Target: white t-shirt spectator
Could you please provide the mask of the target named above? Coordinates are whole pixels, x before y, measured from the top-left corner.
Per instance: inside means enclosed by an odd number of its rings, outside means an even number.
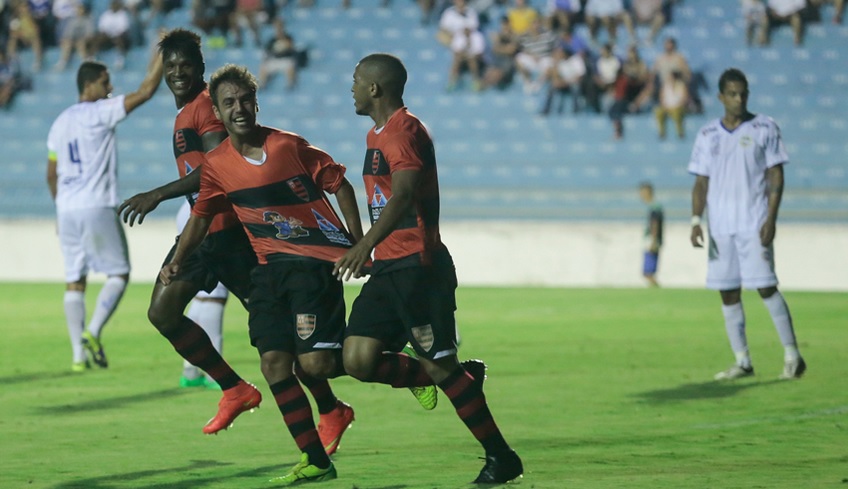
[[[110,9],[103,12],[99,18],[98,23],[98,31],[112,38],[119,37],[127,33],[130,27],[130,16],[127,10],[123,8],[117,11],[114,11]]]
[[[774,11],[778,16],[785,17],[789,16],[803,9],[806,5],[806,0],[768,0],[768,7]]]
[[[479,30],[475,30],[467,34],[466,34],[465,30],[454,35],[451,44],[451,50],[455,53],[461,53],[470,56],[476,56],[481,55],[485,52],[486,42],[485,37]]]
[[[479,27],[479,18],[477,12],[470,7],[466,7],[464,14],[459,12],[455,7],[451,6],[443,12],[440,18],[439,27],[442,30],[454,35],[462,32],[466,27],[477,31]]]

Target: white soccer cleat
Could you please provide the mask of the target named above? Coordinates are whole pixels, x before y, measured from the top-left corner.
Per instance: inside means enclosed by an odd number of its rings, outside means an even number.
[[[732,380],[740,378],[752,376],[754,375],[754,371],[753,367],[745,367],[735,364],[727,369],[716,374],[714,377],[715,380]]]
[[[806,370],[806,364],[802,357],[798,357],[797,359],[788,361],[785,362],[784,370],[783,371],[779,378],[785,380],[800,378]]]

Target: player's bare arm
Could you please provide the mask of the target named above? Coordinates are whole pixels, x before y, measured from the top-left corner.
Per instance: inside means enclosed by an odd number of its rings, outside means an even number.
[[[355,243],[360,241],[363,236],[363,231],[357,202],[354,189],[350,183],[345,177],[335,194],[338,204],[345,221],[346,226],[352,236]]]
[[[154,50],[150,61],[146,71],[147,73],[138,90],[126,95],[124,101],[124,107],[127,115],[139,106],[152,98],[159,86],[162,80],[163,68],[162,58],[158,50]]]
[[[768,206],[768,215],[760,231],[761,245],[768,246],[772,243],[776,233],[776,222],[784,186],[784,176],[783,165],[776,165],[766,170],[766,174]]]
[[[58,175],[57,170],[57,160],[54,158],[48,158],[47,170],[47,174],[46,179],[51,195],[51,196],[55,202],[57,192]]]
[[[394,231],[400,221],[409,211],[414,201],[414,193],[420,179],[420,170],[400,170],[392,173],[392,195],[381,213],[379,218],[369,230],[334,266],[333,274],[340,280],[346,281],[352,277],[358,277],[362,275],[362,269],[368,260],[374,247]]]
[[[205,237],[212,221],[211,218],[202,217],[192,214],[189,219],[181,234],[174,254],[170,262],[163,267],[160,271],[159,277],[162,282],[166,286],[170,284],[171,280],[179,271],[180,266],[185,258],[191,254],[201,243]]]
[[[702,248],[704,241],[703,231],[700,223],[700,219],[706,207],[707,192],[709,187],[709,177],[698,175],[695,181],[692,192],[692,212],[693,220],[690,238],[692,245],[697,248]]]
[[[142,224],[146,215],[156,209],[159,204],[163,201],[193,193],[199,191],[200,185],[200,171],[194,171],[179,179],[152,190],[135,195],[125,200],[119,207],[118,212],[121,216],[124,222],[132,226],[137,218],[138,224]]]

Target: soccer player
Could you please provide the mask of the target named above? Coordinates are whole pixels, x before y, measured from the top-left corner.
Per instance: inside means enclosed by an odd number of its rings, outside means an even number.
[[[643,276],[651,287],[659,287],[656,277],[657,268],[660,249],[662,245],[663,235],[664,214],[662,205],[654,199],[654,186],[649,182],[642,182],[639,187],[640,198],[648,206],[648,215],[647,224],[644,235],[645,248],[643,260]]]
[[[333,264],[363,234],[353,188],[344,176],[345,168],[300,136],[257,124],[257,80],[245,67],[227,64],[212,75],[209,90],[216,115],[223,123],[230,137],[206,155],[202,171],[200,193],[175,251],[159,274],[165,286],[181,272],[191,253],[203,240],[214,217],[221,212],[233,210],[246,231],[259,263],[252,272],[253,287],[248,302],[250,339],[260,354],[261,368],[285,422],[302,455],[301,460],[290,472],[273,481],[283,485],[336,478],[336,471],[319,439],[308,400],[292,370],[296,360],[308,376],[324,379],[338,375],[341,370],[340,351],[345,327],[345,308],[342,284],[332,276]],[[345,228],[325,194],[334,193],[350,232]]]
[[[207,333],[194,321],[184,315],[185,306],[201,291],[212,291],[220,280],[244,305],[249,295],[251,286],[250,274],[257,262],[255,254],[234,212],[225,210],[212,219],[208,234],[199,249],[184,261],[179,275],[173,277],[168,286],[159,281],[155,284],[148,313],[151,322],[185,360],[205,371],[224,390],[218,413],[203,429],[203,433],[212,434],[228,427],[238,415],[257,406],[261,401],[261,395],[256,388],[242,379],[222,357],[209,337],[216,337],[215,332]],[[159,45],[164,62],[166,84],[173,94],[179,112],[175,121],[173,143],[177,167],[181,178],[163,186],[127,199],[120,207],[124,220],[132,225],[137,217],[139,223],[164,200],[185,195],[192,204],[200,188],[200,173],[192,171],[205,163],[205,153],[214,148],[227,136],[225,127],[215,114],[204,77],[205,68],[199,35],[187,30],[175,29],[162,38]],[[319,433],[329,454],[334,452],[343,433],[354,418],[353,408],[337,399],[326,380],[312,378],[298,369],[300,379],[309,389],[316,401],[320,416]],[[176,247],[175,243],[164,262],[169,263]]]
[[[56,206],[58,233],[64,261],[66,288],[64,296],[64,309],[73,352],[72,371],[80,372],[90,368],[90,360],[103,369],[108,363],[100,338],[104,326],[117,307],[127,286],[130,270],[127,245],[123,229],[115,211],[119,203],[117,187],[117,153],[115,127],[130,113],[153,96],[161,81],[162,65],[159,53],[154,53],[145,76],[137,91],[111,98],[112,87],[108,68],[100,62],[84,61],[76,72],[79,102],[64,110],[52,124],[47,139],[48,154],[47,182]],[[97,271],[107,275],[86,331],[85,290],[89,271]]]
[[[362,59],[355,68],[352,89],[356,114],[371,117],[376,126],[368,132],[363,174],[372,227],[335,265],[333,272],[341,281],[361,274],[373,251],[374,257],[371,275],[352,307],[343,350],[344,367],[349,374],[363,381],[383,383],[398,387],[435,383],[451,401],[459,416],[486,451],[485,464],[474,483],[505,483],[522,475],[522,461],[503,438],[486,403],[483,387],[483,373],[475,371],[482,362],[469,364],[471,374],[457,359],[455,312],[456,276],[452,258],[439,236],[439,195],[435,154],[432,139],[421,122],[406,109],[402,97],[408,73],[399,58],[386,54],[372,54]],[[386,346],[400,338],[410,341],[420,359],[385,352]]]
[[[784,184],[784,165],[789,161],[777,125],[769,116],[749,113],[747,106],[749,92],[748,81],[742,71],[732,68],[723,72],[719,80],[719,99],[724,107],[724,116],[705,124],[697,134],[688,170],[696,176],[692,192],[692,226],[690,240],[695,248],[703,247],[704,237],[701,225],[703,211],[708,208],[709,240],[707,287],[720,292],[726,329],[736,361],[731,367],[715,375],[716,380],[746,377],[754,374],[745,332],[746,323],[741,298],[741,288],[756,288],[770,314],[784,348],[784,367],[780,379],[799,378],[807,368],[799,351],[788,306],[777,287],[778,281],[775,273],[773,241]]]

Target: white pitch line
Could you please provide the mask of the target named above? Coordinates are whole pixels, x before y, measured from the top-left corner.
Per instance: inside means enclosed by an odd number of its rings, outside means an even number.
[[[813,411],[793,416],[763,417],[759,418],[754,418],[724,423],[700,424],[694,426],[693,428],[707,430],[741,427],[759,424],[798,421],[804,420],[844,414],[848,413],[848,405],[844,405],[831,408]]]

